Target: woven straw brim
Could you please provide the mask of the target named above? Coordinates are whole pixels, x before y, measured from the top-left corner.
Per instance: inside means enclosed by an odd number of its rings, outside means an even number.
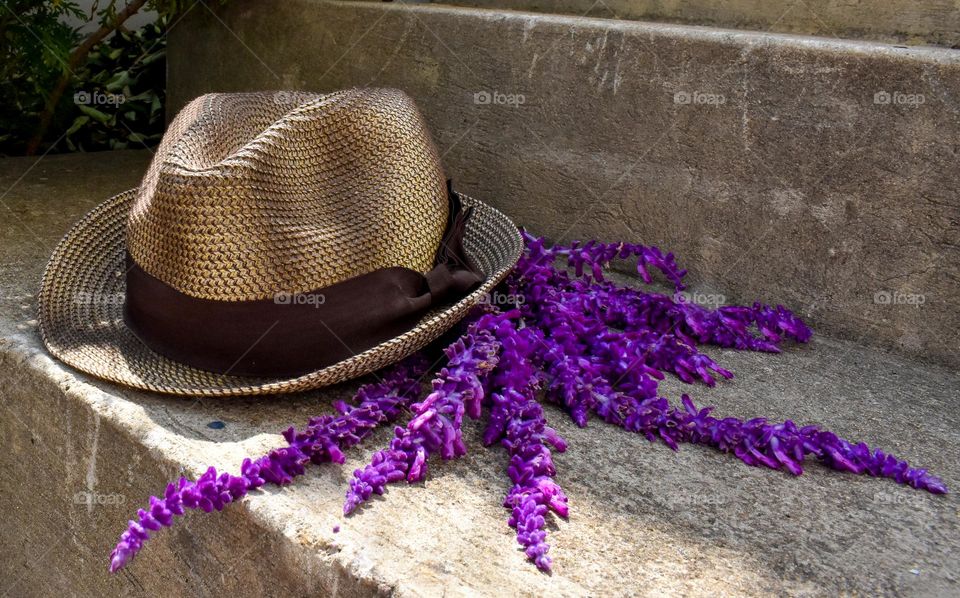
[[[522,240],[517,229],[505,215],[481,202],[460,194],[463,204],[475,208],[465,231],[464,247],[469,257],[486,278],[481,286],[457,303],[431,310],[408,332],[331,366],[294,378],[280,379],[254,378],[207,372],[173,361],[150,350],[126,326],[122,317],[125,276],[126,222],[137,190],[130,190],[108,200],[87,214],[61,241],[54,252],[44,274],[38,299],[38,319],[42,340],[51,354],[76,369],[99,378],[135,388],[170,394],[198,396],[230,396],[290,393],[314,389],[367,374],[399,360],[420,349],[448,330],[478,304],[511,271],[522,251]]]

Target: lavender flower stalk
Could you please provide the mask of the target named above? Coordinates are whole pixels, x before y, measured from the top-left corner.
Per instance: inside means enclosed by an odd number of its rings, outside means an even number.
[[[512,312],[505,314],[490,314],[477,321],[477,328],[490,330],[501,343],[502,350],[498,366],[491,376],[491,414],[484,435],[485,446],[500,441],[510,454],[510,464],[507,471],[513,485],[504,501],[504,506],[512,510],[508,524],[517,529],[517,540],[524,548],[525,554],[540,570],[550,571],[551,560],[547,555],[550,546],[546,543],[545,518],[549,510],[564,518],[568,516],[567,497],[553,478],[556,473],[549,446],[560,452],[566,451],[566,443],[554,430],[547,426],[542,408],[536,400],[536,392],[540,385],[538,367],[534,364],[536,343],[543,342],[539,331],[530,328],[516,329],[512,320],[520,314]]]
[[[661,271],[674,285],[677,290],[685,289],[682,280],[687,272],[678,267],[672,253],[663,254],[659,248],[621,242],[606,244],[591,240],[582,245],[576,241],[566,247],[559,245],[547,248],[543,239],[534,236],[525,231],[521,231],[527,245],[529,258],[536,265],[552,265],[557,258],[566,257],[567,266],[575,271],[576,276],[597,282],[604,282],[603,270],[614,259],[638,258],[637,271],[643,281],[649,284],[652,280],[647,267],[652,266]]]
[[[471,326],[464,336],[444,350],[449,361],[432,382],[433,390],[425,400],[412,406],[413,417],[406,427],[397,427],[389,448],[375,453],[369,465],[354,472],[343,508],[344,515],[350,513],[374,494],[383,494],[387,485],[405,479],[409,482],[419,481],[426,475],[428,458],[438,450],[444,460],[465,455],[466,449],[462,439],[461,425],[464,413],[473,418],[479,418],[484,394],[484,385],[487,375],[497,364],[499,344],[490,332]]]
[[[712,311],[685,300],[680,293],[685,288],[682,281],[685,271],[678,268],[672,254],[663,254],[658,248],[626,244],[599,244],[594,242],[546,248],[544,240],[525,233],[528,249],[508,281],[512,293],[523,293],[528,307],[541,307],[541,301],[547,299],[562,303],[572,300],[583,304],[607,325],[629,332],[639,330],[664,334],[674,333],[688,344],[707,343],[740,349],[778,352],[778,343],[785,338],[792,338],[799,342],[807,342],[812,334],[799,318],[782,306],[773,307],[756,303],[752,307],[725,306]],[[652,282],[647,266],[658,268],[673,285],[676,293],[673,297],[615,285],[603,279],[603,271],[613,259],[632,256],[638,256],[638,271],[645,282]],[[567,257],[567,267],[561,270],[554,266],[560,257]],[[760,334],[759,338],[751,334],[754,327]],[[573,269],[573,277],[567,269]]]
[[[872,449],[863,443],[854,444],[816,426],[797,427],[790,419],[773,425],[761,417],[745,421],[734,417],[718,419],[709,415],[713,408],[697,409],[687,395],[682,395],[683,409],[672,407],[665,398],[637,401],[617,396],[618,408],[607,410],[612,415],[606,419],[631,431],[646,435],[650,440],[661,439],[675,450],[680,442],[704,444],[725,452],[731,452],[748,465],[784,469],[795,475],[803,474],[802,463],[807,455],[812,455],[827,466],[837,470],[886,478],[937,494],[947,493],[947,489],[943,481],[921,469],[912,469],[907,463],[878,449]]]
[[[292,428],[282,433],[290,446],[276,449],[254,461],[248,458],[243,461],[239,477],[226,472],[218,474],[212,466],[194,482],[182,477],[177,484],[169,483],[162,499],[151,495],[148,509],[139,509],[136,520],[131,521],[110,556],[110,572],[116,572],[135,557],[150,536],[149,532],[172,526],[175,516],[184,514],[187,509],[199,509],[205,512],[220,511],[224,506],[245,496],[248,491],[261,487],[267,482],[281,485],[290,483],[294,476],[304,473],[307,462],[320,463],[330,461],[343,464],[344,458],[342,450],[359,443],[380,423],[396,419],[405,406],[417,398],[420,392],[419,378],[428,370],[428,363],[422,355],[416,354],[389,370],[382,381],[362,386],[354,397],[360,404],[352,407],[343,402],[336,403],[339,416],[324,416],[311,419],[304,432],[298,433]]]
[[[854,444],[816,426],[798,427],[790,420],[775,424],[768,423],[763,417],[745,421],[735,418],[718,419],[709,415],[713,407],[698,410],[687,395],[682,395],[683,409],[665,409],[661,402],[659,408],[662,416],[676,421],[676,427],[671,427],[667,433],[680,440],[712,446],[724,452],[732,452],[748,465],[761,465],[775,469],[785,468],[796,476],[803,473],[801,465],[806,455],[812,455],[831,469],[892,479],[897,482],[936,494],[946,494],[947,488],[943,481],[924,470],[911,468],[907,462],[861,443]],[[650,424],[652,411],[628,423],[628,427],[642,428]]]

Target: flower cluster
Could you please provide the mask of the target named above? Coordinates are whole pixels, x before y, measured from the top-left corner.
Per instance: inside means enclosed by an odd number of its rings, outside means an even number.
[[[421,481],[427,472],[427,458],[438,451],[443,459],[452,459],[467,453],[462,438],[461,426],[464,414],[476,419],[480,417],[486,377],[496,365],[499,343],[488,331],[474,327],[466,335],[444,350],[449,362],[433,381],[431,393],[422,402],[412,405],[413,417],[406,427],[397,427],[389,448],[376,453],[368,466],[355,471],[343,508],[344,514],[348,514],[374,494],[383,494],[387,484],[405,479],[409,482]]]
[[[807,455],[812,455],[827,466],[836,470],[887,478],[936,494],[947,493],[944,482],[923,469],[912,469],[907,463],[878,449],[872,449],[864,443],[854,444],[816,426],[799,427],[791,420],[770,424],[764,417],[745,421],[734,417],[719,419],[711,416],[712,407],[697,409],[688,395],[683,394],[681,408],[673,407],[665,397],[638,401],[623,396],[615,398],[603,411],[605,420],[645,436],[652,441],[659,439],[675,450],[681,442],[707,445],[726,453],[732,453],[746,464],[786,470],[795,475],[803,474],[802,463]]]
[[[589,261],[590,276],[578,277],[554,266],[557,250],[544,250],[542,239],[528,241],[529,253],[523,257],[507,283],[514,293],[523,293],[527,300],[520,306],[524,322],[542,332],[539,355],[550,381],[547,386],[547,398],[564,406],[578,425],[585,426],[591,413],[598,407],[600,398],[622,392],[641,398],[654,397],[665,372],[673,373],[686,382],[701,381],[712,386],[715,382],[714,375],[730,378],[732,374],[698,351],[688,338],[673,330],[678,326],[663,327],[666,304],[682,309],[667,296],[618,287],[604,281],[603,272],[606,262]],[[677,270],[671,254],[666,257],[650,261],[680,288],[683,271]],[[661,252],[634,250],[642,266],[645,256],[662,256]],[[663,307],[653,312],[649,308],[657,304],[654,299]]]
[[[199,509],[206,512],[222,510],[225,505],[268,483],[281,485],[290,483],[294,477],[303,474],[307,463],[344,462],[343,450],[359,443],[380,424],[395,420],[407,405],[420,395],[420,379],[428,369],[428,361],[418,353],[388,370],[381,381],[360,387],[355,397],[356,407],[339,401],[335,406],[340,415],[312,418],[304,431],[299,433],[292,428],[282,433],[289,446],[273,450],[256,460],[244,459],[239,476],[224,472],[219,474],[212,466],[194,482],[182,477],[177,484],[169,483],[162,499],[151,495],[148,509],[138,509],[137,519],[131,521],[110,556],[110,571],[114,572],[123,567],[137,554],[149,537],[149,532],[172,526],[174,515],[183,515],[187,509]]]
[[[687,272],[678,267],[672,253],[663,254],[657,247],[625,243],[603,243],[593,240],[583,243],[575,241],[568,246],[557,245],[547,248],[544,240],[523,231],[528,250],[527,263],[541,265],[551,265],[558,259],[566,258],[566,266],[574,272],[575,276],[589,281],[601,283],[605,281],[603,272],[610,262],[617,259],[637,258],[637,273],[645,283],[649,284],[653,281],[647,267],[657,268],[675,287],[678,291],[685,288],[681,281]]]
[[[864,442],[854,444],[816,426],[799,427],[790,420],[775,424],[768,423],[763,417],[745,421],[731,417],[720,419],[710,416],[711,408],[697,409],[687,395],[682,395],[683,410],[676,409],[668,416],[676,422],[676,430],[671,432],[681,440],[712,446],[724,452],[732,452],[748,465],[761,465],[774,469],[784,468],[794,475],[803,474],[801,463],[807,455],[812,455],[831,468],[858,474],[864,473],[876,477],[884,477],[936,494],[947,493],[944,482],[923,469],[912,469],[907,463],[878,449],[870,449]],[[642,431],[644,424],[633,423],[637,431]]]
[[[498,441],[506,448],[510,457],[507,473],[513,484],[503,504],[512,511],[508,524],[517,529],[517,542],[524,547],[525,554],[542,570],[548,571],[551,565],[545,531],[546,517],[549,510],[564,518],[568,516],[567,497],[553,478],[556,473],[550,448],[563,453],[567,444],[546,422],[542,407],[537,401],[537,392],[541,385],[540,366],[537,356],[543,333],[534,328],[517,328],[515,322],[520,314],[515,311],[504,314],[488,314],[478,319],[477,326],[492,332],[500,342],[502,349],[498,366],[491,375],[489,416],[483,437],[484,444],[488,446]]]
[[[852,443],[815,426],[799,427],[790,420],[773,424],[764,419],[715,418],[683,394],[680,408],[659,395],[659,382],[669,373],[688,383],[715,385],[718,378],[728,379],[734,376],[697,348],[706,344],[742,350],[778,352],[785,341],[808,342],[812,331],[794,314],[780,305],[722,306],[712,310],[671,295],[614,284],[603,273],[613,259],[636,258],[638,274],[645,283],[653,282],[651,271],[659,271],[676,292],[684,290],[684,270],[658,248],[632,244],[574,243],[568,246],[548,246],[543,239],[524,233],[527,251],[503,284],[503,292],[524,298],[513,311],[478,310],[468,319],[463,336],[445,349],[447,364],[436,373],[429,396],[414,404],[420,390],[419,378],[429,370],[422,358],[412,358],[391,371],[381,383],[364,386],[357,395],[358,405],[337,404],[338,414],[314,418],[302,433],[289,428],[283,435],[289,444],[254,461],[244,460],[240,477],[210,469],[194,483],[185,479],[168,486],[163,498],[151,497],[148,509],[140,509],[111,556],[112,572],[127,564],[152,532],[168,525],[187,509],[218,510],[266,483],[286,484],[304,472],[306,463],[344,462],[343,450],[360,442],[375,426],[397,419],[409,406],[410,422],[397,428],[388,448],[376,452],[368,465],[354,472],[343,509],[348,514],[392,482],[424,480],[431,455],[453,460],[467,452],[461,430],[464,417],[488,419],[482,439],[485,445],[501,444],[510,456],[507,474],[513,484],[503,503],[526,555],[542,571],[551,568],[545,529],[548,513],[568,517],[568,499],[556,481],[552,451],[563,452],[568,446],[547,423],[538,396],[560,406],[581,427],[593,416],[676,449],[680,443],[702,444],[735,456],[747,464],[800,473],[808,455],[834,469],[886,478],[937,494],[948,492],[941,479],[863,443]]]

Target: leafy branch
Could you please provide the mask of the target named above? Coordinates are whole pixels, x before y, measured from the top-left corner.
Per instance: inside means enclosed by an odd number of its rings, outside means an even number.
[[[27,144],[26,155],[35,155],[49,127],[60,100],[70,84],[76,70],[84,63],[91,51],[95,47],[108,36],[116,31],[132,16],[145,6],[148,0],[132,0],[120,11],[115,10],[117,0],[111,0],[108,6],[103,9],[103,16],[100,27],[88,36],[70,54],[61,73],[60,77],[47,99],[45,108],[40,114],[38,127],[34,135]]]
[[[197,0],[96,0],[88,11],[81,10],[76,0],[0,0],[0,155],[30,155],[50,150],[49,143],[58,144],[63,137],[68,150],[124,147],[129,141],[140,142],[162,130],[162,102],[164,91],[165,32],[168,26],[196,5]],[[120,95],[129,102],[106,107],[65,101],[71,93],[98,93],[102,91]],[[156,23],[131,31],[126,27],[133,16],[148,9],[158,14]],[[91,32],[84,24],[91,22],[98,24]],[[206,5],[222,4],[227,0],[211,0]]]

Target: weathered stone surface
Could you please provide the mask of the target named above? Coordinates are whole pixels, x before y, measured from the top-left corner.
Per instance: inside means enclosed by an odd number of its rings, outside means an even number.
[[[106,573],[108,552],[134,511],[183,471],[194,477],[207,465],[236,470],[242,458],[283,443],[276,432],[329,409],[332,399],[348,395],[355,384],[304,395],[253,399],[191,400],[129,391],[79,375],[49,358],[41,349],[34,322],[35,292],[46,259],[60,235],[99,200],[136,184],[149,156],[144,151],[0,160],[3,219],[0,225],[0,469],[6,473],[0,500],[0,594],[22,596],[197,595],[201,596],[394,594],[404,596],[465,595],[835,595],[841,592],[865,595],[951,596],[960,592],[960,522],[956,494],[938,498],[881,480],[835,473],[811,464],[803,477],[745,467],[734,459],[694,446],[674,452],[598,422],[579,430],[550,405],[546,416],[570,442],[569,452],[557,456],[558,478],[571,497],[572,519],[551,526],[555,574],[539,575],[518,550],[500,502],[508,487],[503,450],[480,448],[479,427],[471,425],[466,436],[472,452],[460,461],[434,464],[426,484],[395,487],[357,515],[344,519],[339,511],[349,474],[389,439],[387,428],[349,455],[346,467],[314,467],[291,487],[259,492],[217,515],[193,514],[158,535],[126,572],[113,578]],[[717,404],[722,415],[785,417],[826,426],[849,438],[865,440],[942,474],[949,486],[960,484],[960,378],[956,372],[818,336],[812,345],[776,355],[713,353],[738,376],[712,390],[670,382],[663,388],[668,397],[690,391],[699,404]],[[226,423],[222,430],[207,427],[212,420]]]
[[[855,2],[836,0],[447,0],[435,3],[496,9],[523,10],[593,17],[662,21],[764,31],[807,34],[828,37],[858,38],[907,43],[929,43],[953,46],[960,44],[960,12],[954,0],[859,0]]]
[[[654,243],[678,253],[698,292],[723,294],[731,303],[758,298],[794,307],[823,332],[953,365],[960,365],[960,194],[960,52],[933,48],[900,49],[876,44],[621,21],[383,3],[338,3],[292,0],[263,9],[260,3],[236,0],[215,16],[208,10],[193,10],[170,34],[170,94],[172,110],[205,91],[298,88],[327,91],[363,84],[403,88],[417,100],[432,128],[450,174],[463,190],[490,201],[520,222],[561,240],[591,236]]]

